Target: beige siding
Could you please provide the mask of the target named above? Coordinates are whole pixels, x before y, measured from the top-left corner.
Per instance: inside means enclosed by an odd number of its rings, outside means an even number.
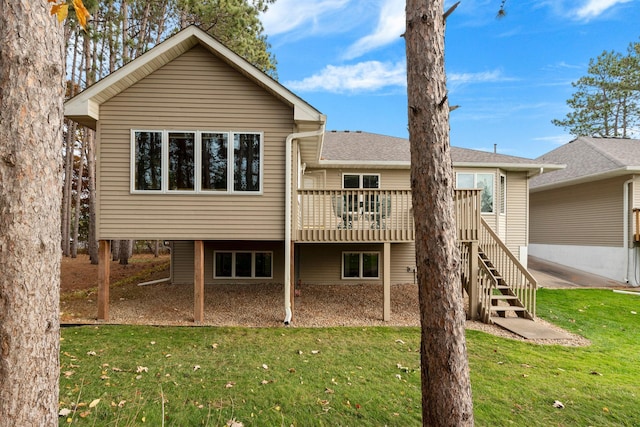
[[[326,189],[342,189],[343,183],[342,178],[343,174],[376,174],[380,175],[380,189],[386,189],[400,190],[403,189],[410,189],[410,171],[407,169],[402,170],[374,169],[326,169]]]
[[[302,283],[324,284],[375,283],[381,284],[383,275],[383,244],[301,244],[298,245],[300,257],[299,270]],[[354,280],[350,279],[342,280],[341,276],[342,260],[343,251],[371,251],[380,253],[380,278],[376,280]],[[407,273],[406,269],[415,265],[414,244],[391,244],[391,284],[411,283],[413,279],[413,273]]]
[[[205,284],[224,283],[263,283],[267,282],[284,283],[284,247],[282,242],[249,242],[209,241],[204,243],[205,275]],[[269,251],[273,252],[273,279],[214,279],[214,251]],[[194,272],[194,246],[193,241],[178,241],[173,243],[172,250],[172,283],[179,284],[193,284]]]
[[[284,238],[284,148],[286,136],[294,131],[292,108],[284,104],[201,47],[195,47],[102,105],[98,129],[99,205],[98,235],[100,239],[116,239],[120,238],[185,240],[204,239],[278,240]],[[131,129],[152,130],[187,130],[258,131],[264,133],[263,150],[263,195],[155,194],[130,194],[130,133]]]
[[[526,172],[508,172],[506,175],[507,194],[506,207],[506,227],[504,231],[505,241],[508,248],[518,257],[520,256],[520,246],[528,246],[528,181]]]
[[[620,177],[601,181],[582,184],[545,191],[535,192],[530,195],[530,242],[538,244],[551,244],[622,247],[623,230],[623,183],[629,177]]]

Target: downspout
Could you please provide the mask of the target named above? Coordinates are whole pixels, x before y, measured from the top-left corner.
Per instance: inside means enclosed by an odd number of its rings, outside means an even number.
[[[635,180],[632,178],[623,183],[623,213],[624,217],[623,226],[623,247],[625,250],[625,283],[629,284],[629,267],[630,263],[629,258],[629,188],[630,184]]]
[[[324,123],[321,128],[315,131],[293,133],[287,136],[285,146],[286,155],[285,158],[285,246],[284,254],[285,258],[284,284],[285,315],[284,324],[288,325],[292,319],[291,303],[291,255],[292,227],[292,171],[293,167],[292,162],[292,144],[294,139],[298,139],[311,137],[320,136],[324,133]]]

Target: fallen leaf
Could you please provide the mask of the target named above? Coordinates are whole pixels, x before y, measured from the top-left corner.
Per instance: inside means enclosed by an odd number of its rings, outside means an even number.
[[[157,343],[155,341],[151,341],[150,343],[151,345],[155,345]]]
[[[399,380],[403,379],[402,378],[400,374],[396,374],[395,377]]]
[[[122,369],[121,369],[117,367],[112,367],[112,369],[111,367],[112,371],[117,372],[122,372]]]
[[[289,373],[295,373],[296,371],[296,369],[294,368],[289,368]]]
[[[79,415],[81,418],[85,418],[91,414],[91,411],[84,411],[79,414]]]
[[[329,394],[333,394],[334,392],[335,391],[329,388],[326,388],[325,391],[325,393]]]
[[[74,371],[65,371],[64,374],[64,376],[68,378],[74,374],[76,372]]]
[[[232,388],[235,384],[235,382],[227,382],[225,386],[225,388]]]
[[[166,354],[165,357],[168,358],[172,357],[172,355],[170,354]]]
[[[565,407],[563,403],[557,400],[555,400],[553,404],[553,407],[560,409],[563,409]]]
[[[96,399],[94,399],[91,403],[90,401],[89,408],[93,408],[97,406],[100,401],[100,398]]]
[[[195,365],[193,368],[194,371],[196,371],[200,369],[201,368],[200,365]]]
[[[262,385],[265,385],[269,383],[271,381],[263,380],[261,382]]]
[[[66,408],[62,408],[59,412],[59,416],[64,417],[65,417],[71,414],[73,412],[70,409]]]
[[[603,412],[608,413],[609,413],[609,409],[607,407],[603,407]]]
[[[404,341],[400,339],[396,339],[395,342],[401,344],[405,344],[405,343]]]
[[[126,405],[126,400],[121,400],[118,404],[117,406],[120,408],[124,407],[125,403]]]
[[[635,315],[638,313],[635,311],[631,311],[631,314]]]
[[[269,365],[263,364],[262,367],[263,369],[268,370],[269,369],[268,366]]]
[[[244,427],[244,424],[238,421],[234,419],[228,420],[226,424],[229,427]]]
[[[602,376],[602,374],[596,371],[591,371],[590,373],[591,375]]]
[[[311,354],[315,354],[314,355],[319,353],[321,351],[317,350],[313,350],[312,349]]]
[[[86,353],[87,355],[92,356],[96,356],[96,352],[94,351],[90,351]]]
[[[212,345],[211,343],[211,347],[214,349],[217,349],[218,345],[217,343],[213,343]]]
[[[148,372],[148,367],[141,366],[137,366],[136,371],[137,373]]]

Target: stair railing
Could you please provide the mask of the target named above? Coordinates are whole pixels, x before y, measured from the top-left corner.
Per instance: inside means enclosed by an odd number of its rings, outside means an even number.
[[[513,295],[517,296],[531,317],[535,317],[536,309],[536,295],[537,281],[519,261],[487,223],[482,218],[481,223],[479,244],[481,249],[494,266],[506,284],[510,288]],[[481,295],[485,295],[487,293],[480,291]]]
[[[478,310],[481,321],[485,323],[491,323],[490,319],[491,315],[491,303],[492,305],[491,297],[498,286],[498,280],[491,271],[490,269],[481,258],[479,258],[478,267],[478,278],[477,278],[479,290],[478,294],[479,298],[479,305]]]

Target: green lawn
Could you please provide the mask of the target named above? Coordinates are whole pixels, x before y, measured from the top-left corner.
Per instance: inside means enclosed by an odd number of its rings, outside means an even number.
[[[60,418],[60,424],[111,426],[150,425],[184,426],[222,426],[234,419],[246,426],[384,426],[420,425],[419,328],[337,328],[315,329],[281,328],[262,329],[193,327],[189,328],[155,327],[97,326],[65,328],[62,332],[61,355],[60,408],[71,412]],[[639,329],[640,297],[599,290],[541,290],[538,294],[538,315],[591,340],[592,346],[579,348],[535,345],[499,338],[476,331],[467,331],[476,426],[526,425],[555,426],[640,426],[640,370]],[[564,409],[553,408],[555,399],[566,405]]]

